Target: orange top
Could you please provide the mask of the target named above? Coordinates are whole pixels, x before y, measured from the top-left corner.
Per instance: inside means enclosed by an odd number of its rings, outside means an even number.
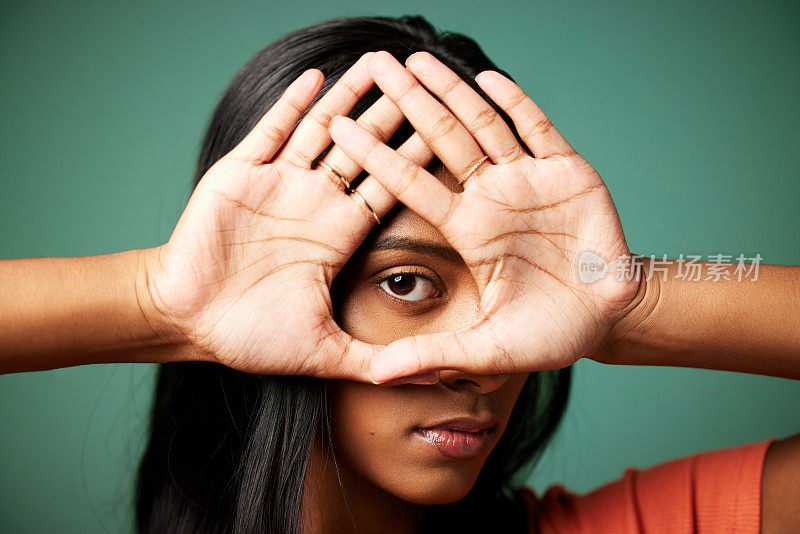
[[[646,469],[627,468],[622,477],[585,494],[571,493],[560,484],[549,486],[540,499],[531,487],[524,487],[520,490],[530,513],[530,533],[558,534],[699,533],[758,533],[760,528],[761,474],[767,448],[776,438],[771,438],[760,442],[705,452],[665,462]]]

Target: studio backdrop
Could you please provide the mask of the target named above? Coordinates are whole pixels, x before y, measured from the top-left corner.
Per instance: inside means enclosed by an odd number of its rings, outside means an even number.
[[[6,0],[0,10],[0,230],[0,258],[95,255],[154,246],[166,242],[190,194],[192,171],[203,129],[229,78],[256,52],[285,33],[332,17],[421,14],[438,28],[469,35],[528,92],[607,183],[618,208],[629,245],[638,255],[761,255],[763,263],[800,265],[800,186],[797,126],[800,122],[800,5],[796,2],[619,2],[471,1],[433,3],[429,1],[155,2],[46,2]],[[0,533],[59,533],[131,532],[134,469],[144,444],[155,365],[110,364],[0,376]],[[612,367],[581,360],[576,366],[573,392],[564,424],[530,481],[539,491],[556,481],[581,492],[620,476],[626,466],[644,467],[689,453],[791,435],[800,429],[800,387],[796,381],[716,371],[646,367]]]

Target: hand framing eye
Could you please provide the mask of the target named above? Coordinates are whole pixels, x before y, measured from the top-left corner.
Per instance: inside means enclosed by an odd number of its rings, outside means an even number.
[[[605,260],[613,270],[616,259],[630,254],[614,203],[604,182],[592,166],[575,151],[533,101],[511,80],[494,71],[483,71],[475,80],[487,95],[507,113],[528,150],[524,149],[504,120],[473,88],[430,54],[421,51],[407,58],[407,69],[386,51],[371,56],[368,69],[382,92],[396,103],[429,147],[465,188],[461,193],[452,192],[417,163],[398,153],[347,117],[334,117],[329,126],[334,143],[408,207],[436,227],[461,255],[474,276],[481,295],[479,320],[464,330],[403,338],[390,344],[378,354],[371,364],[372,381],[379,382],[450,367],[485,374],[555,369],[568,366],[592,350],[641,291],[642,278],[608,276],[588,284],[578,278],[578,258],[585,250]]]
[[[331,282],[372,228],[397,201],[374,178],[368,177],[352,190],[348,184],[363,170],[335,146],[316,165],[312,165],[331,140],[327,127],[331,116],[347,113],[374,84],[367,70],[368,54],[359,59],[297,123],[322,87],[322,74],[313,68],[299,77],[250,132],[232,151],[215,163],[201,179],[171,237],[148,266],[149,292],[156,308],[212,360],[246,372],[270,374],[297,374],[367,381],[370,358],[383,346],[364,343],[343,332],[333,319],[329,289]],[[403,122],[403,113],[384,95],[357,119],[360,124],[386,141]],[[424,166],[432,159],[432,152],[415,133],[397,151]]]

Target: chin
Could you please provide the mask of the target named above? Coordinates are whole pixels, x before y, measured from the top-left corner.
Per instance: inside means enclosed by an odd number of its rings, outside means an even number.
[[[398,473],[388,481],[381,481],[385,490],[406,501],[421,505],[436,505],[449,504],[460,500],[466,496],[476,483],[480,470],[481,464],[476,465],[455,465],[436,467]]]

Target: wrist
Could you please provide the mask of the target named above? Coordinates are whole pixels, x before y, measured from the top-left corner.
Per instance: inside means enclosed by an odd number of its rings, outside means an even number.
[[[661,295],[663,282],[659,276],[650,276],[650,269],[649,258],[635,255],[631,259],[636,261],[641,267],[636,270],[637,291],[631,301],[618,312],[612,321],[610,329],[590,358],[601,363],[611,364],[620,363],[618,355],[623,352],[636,334],[646,328],[647,321],[652,315]]]
[[[189,328],[170,314],[160,297],[157,287],[158,276],[161,271],[161,256],[164,244],[153,248],[137,250],[136,275],[135,289],[137,305],[152,334],[153,346],[162,347],[172,347],[167,351],[160,351],[168,357],[164,361],[185,360],[211,360],[210,356],[192,343]]]

